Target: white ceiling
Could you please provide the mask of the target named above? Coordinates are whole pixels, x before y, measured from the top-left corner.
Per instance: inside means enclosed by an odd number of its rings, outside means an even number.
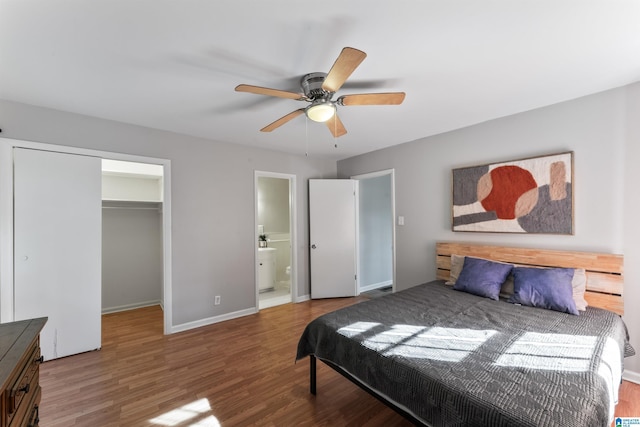
[[[221,141],[310,155],[326,155],[338,159],[640,81],[640,1],[634,0],[416,0],[370,1],[325,0],[317,3],[291,0],[0,0],[0,98]],[[406,91],[406,101],[400,106],[363,106],[339,107],[340,116],[349,134],[335,140],[323,124],[309,122],[303,115],[269,134],[258,130],[285,114],[307,105],[297,101],[235,92],[233,87],[242,83],[298,92],[301,75],[318,71],[327,72],[344,46],[356,47],[369,55],[337,94],[366,92]]]

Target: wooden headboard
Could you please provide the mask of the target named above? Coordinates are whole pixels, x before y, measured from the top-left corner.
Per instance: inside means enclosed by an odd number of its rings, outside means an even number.
[[[622,315],[624,310],[623,297],[623,256],[613,254],[537,249],[518,248],[449,242],[437,242],[436,248],[437,279],[449,280],[452,254],[482,258],[523,265],[545,267],[585,268],[587,280],[585,298],[590,306],[603,308]]]

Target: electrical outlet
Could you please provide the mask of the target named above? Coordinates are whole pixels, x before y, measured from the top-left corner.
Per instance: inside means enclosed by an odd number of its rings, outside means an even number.
[[[221,301],[221,297],[219,296],[215,296],[214,303],[214,305],[220,305]]]

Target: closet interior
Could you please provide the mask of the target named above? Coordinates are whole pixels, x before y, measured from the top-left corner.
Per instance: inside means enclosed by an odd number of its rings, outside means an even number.
[[[162,225],[163,205],[163,166],[147,164],[102,159],[102,313],[107,313],[126,310],[158,304],[162,305],[163,279]]]

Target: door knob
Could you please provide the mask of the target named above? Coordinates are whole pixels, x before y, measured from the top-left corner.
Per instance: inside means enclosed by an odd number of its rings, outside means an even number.
[[[316,249],[316,245],[314,244],[312,244],[311,247],[312,249]]]

